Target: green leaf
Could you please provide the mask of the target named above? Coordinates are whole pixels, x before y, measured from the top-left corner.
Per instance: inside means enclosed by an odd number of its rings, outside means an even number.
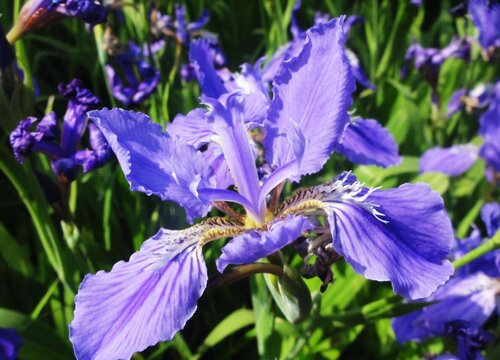
[[[301,275],[293,269],[287,265],[284,265],[284,276],[281,278],[265,273],[264,278],[269,289],[276,303],[288,321],[292,323],[297,323],[308,317],[311,311],[312,305],[311,294]]]
[[[198,349],[194,359],[198,359],[206,351],[220,342],[225,338],[247,326],[255,323],[254,313],[250,310],[246,309],[238,309],[230,314],[217,325],[208,335]]]
[[[21,349],[19,359],[39,360],[51,359],[56,360],[73,359],[74,357],[69,342],[62,341],[51,329],[41,322],[30,319],[30,317],[21,313],[6,309],[0,307],[0,327],[17,329],[24,341],[24,345]]]
[[[259,356],[263,359],[272,359],[279,358],[281,343],[281,337],[274,330],[275,316],[272,310],[273,301],[266,287],[265,281],[262,276],[255,276],[250,278],[251,282],[252,303],[255,319],[255,326],[258,349]]]

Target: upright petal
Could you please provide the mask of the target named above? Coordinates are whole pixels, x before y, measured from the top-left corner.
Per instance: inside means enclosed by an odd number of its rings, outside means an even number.
[[[305,231],[313,229],[313,225],[304,216],[288,216],[283,219],[278,219],[270,224],[264,229],[252,229],[239,236],[235,237],[222,249],[222,253],[216,263],[218,270],[222,273],[227,266],[231,264],[236,264],[236,265],[252,263],[277,251],[294,241]]]
[[[336,151],[345,156],[354,163],[359,164],[371,164],[386,167],[396,165],[401,161],[398,151],[398,146],[392,135],[374,119],[366,119],[357,118],[350,122],[345,131],[342,137],[341,142],[337,144]]]
[[[466,172],[474,163],[478,157],[478,151],[477,147],[471,144],[467,144],[463,145],[455,145],[449,148],[443,148],[437,147],[427,150],[422,156],[420,160],[420,173],[431,172],[440,172],[452,176],[457,176]]]
[[[120,109],[91,111],[88,115],[100,129],[118,158],[123,171],[133,190],[144,192],[149,195],[154,194],[165,200],[174,200],[186,209],[187,217],[191,222],[194,217],[206,215],[210,204],[199,197],[197,189],[214,187],[211,167],[206,164],[201,153],[191,146],[176,138],[171,138],[164,134],[160,126],[152,123],[146,115]]]
[[[171,231],[162,229],[154,236],[144,243],[140,251],[133,254],[128,262],[121,261],[114,265],[110,272],[99,271],[96,275],[87,275],[80,286],[75,302],[74,320],[70,325],[70,339],[73,344],[76,357],[80,359],[129,359],[133,354],[161,341],[169,340],[182,328],[195,311],[197,301],[205,289],[207,280],[206,268],[200,246],[195,245],[200,241],[200,227],[196,226],[182,231]]]
[[[354,80],[344,51],[344,38],[342,30],[343,18],[337,18],[325,24],[320,24],[306,31],[306,40],[300,53],[295,57],[283,63],[278,74],[274,79],[274,97],[270,105],[264,140],[267,162],[276,167],[280,167],[297,160],[298,166],[288,177],[296,182],[302,175],[315,173],[321,169],[333,151],[349,119],[347,111],[352,101],[351,95],[355,88]],[[296,146],[286,135],[297,132],[296,128],[302,134],[300,138],[304,139],[303,152],[297,159]]]
[[[209,39],[201,38],[191,42],[189,49],[189,56],[190,62],[194,69],[203,94],[203,95],[214,98],[218,98],[222,94],[227,92],[222,81],[216,71],[214,65],[214,60],[212,56],[213,52],[210,47]]]
[[[454,237],[450,221],[445,211],[442,199],[425,184],[405,184],[397,188],[382,191],[364,188],[353,176],[344,174],[333,181],[324,185],[299,191],[284,203],[279,210],[280,215],[300,213],[309,208],[319,208],[324,210],[328,217],[335,250],[359,273],[369,279],[380,281],[391,281],[395,292],[400,295],[416,299],[428,296],[447,280],[453,272],[452,264],[446,259],[450,252]]]
[[[494,2],[490,2],[487,0],[470,0],[468,3],[468,10],[472,18],[474,24],[479,31],[479,42],[483,48],[488,48],[492,46],[500,46],[500,5]]]
[[[216,135],[206,118],[206,109],[200,108],[196,108],[185,115],[181,114],[176,115],[173,121],[167,124],[167,133],[173,136],[177,136],[189,144],[197,148],[212,141],[212,138]]]

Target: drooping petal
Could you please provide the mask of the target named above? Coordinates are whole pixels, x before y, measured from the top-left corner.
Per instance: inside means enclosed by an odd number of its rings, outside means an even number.
[[[420,173],[431,172],[440,172],[452,176],[457,176],[466,172],[474,163],[478,157],[478,151],[477,147],[471,144],[467,144],[463,145],[455,145],[449,148],[442,148],[438,147],[427,150],[422,156],[420,160]]]
[[[325,24],[319,24],[306,32],[306,40],[300,53],[295,57],[283,63],[278,74],[274,79],[274,97],[270,105],[264,140],[267,162],[276,167],[280,167],[292,161],[297,161],[297,169],[287,177],[297,182],[301,175],[310,174],[319,171],[330,156],[349,119],[347,111],[352,101],[351,95],[355,88],[354,80],[344,50],[344,37],[342,31],[343,18],[337,18]],[[302,134],[304,151],[297,159],[296,144],[287,138],[287,134],[296,133],[296,128]]]
[[[287,216],[286,218],[277,220],[268,225],[268,229],[252,229],[239,236],[233,238],[227,245],[223,247],[221,255],[217,261],[217,269],[222,273],[229,264],[238,265],[252,263],[275,252],[296,240],[304,231],[311,230],[313,226],[306,217],[300,216]]]
[[[490,316],[495,309],[496,304],[495,297],[495,292],[498,291],[498,282],[488,277],[481,273],[477,273],[464,278],[456,278],[448,283],[433,296],[425,300],[438,302],[415,312],[394,319],[392,325],[397,339],[400,343],[412,340],[422,340],[431,337],[445,335],[445,324],[454,320],[463,320],[468,321],[477,326],[481,326]]]
[[[328,216],[335,250],[346,259],[356,272],[371,280],[384,281],[391,281],[395,292],[400,295],[414,299],[428,296],[447,280],[453,272],[453,267],[446,258],[450,252],[454,237],[450,221],[444,209],[443,200],[425,184],[404,184],[398,188],[386,190],[366,189],[352,176],[343,174],[333,181],[324,185],[300,191],[285,201],[279,210],[280,215],[300,213],[308,208],[322,208]]]
[[[133,190],[144,192],[149,195],[154,194],[165,200],[171,200],[175,201],[185,208],[189,222],[195,217],[205,215],[209,208],[210,204],[199,197],[198,188],[213,188],[213,172],[199,151],[177,138],[171,138],[164,134],[160,126],[152,123],[146,115],[120,109],[104,110],[90,112],[89,116],[101,130],[117,157],[124,173]]]
[[[392,135],[374,119],[365,119],[357,118],[350,122],[342,137],[341,141],[336,147],[336,151],[345,156],[354,163],[359,164],[371,164],[386,167],[396,165],[400,163],[401,159],[398,153],[398,146]]]
[[[203,95],[217,99],[221,95],[227,92],[227,91],[214,66],[214,60],[212,56],[213,52],[210,46],[209,39],[201,38],[191,42],[189,49],[189,56],[190,62],[194,69]]]
[[[200,246],[195,245],[199,241],[198,226],[182,231],[171,231],[162,229],[154,236],[144,243],[140,251],[133,254],[128,262],[121,261],[114,265],[110,272],[99,271],[96,275],[87,275],[80,286],[75,302],[74,319],[70,326],[70,339],[73,344],[76,357],[80,359],[128,359],[136,352],[140,351],[160,341],[169,340],[182,328],[195,311],[197,301],[205,289],[207,278],[206,268]]]

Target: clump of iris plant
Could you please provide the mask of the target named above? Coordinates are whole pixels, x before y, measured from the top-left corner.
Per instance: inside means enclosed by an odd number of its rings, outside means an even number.
[[[473,144],[460,144],[445,148],[438,147],[427,150],[422,156],[420,160],[420,172],[439,172],[453,176],[457,176],[464,173],[477,161],[479,157],[483,158],[487,164],[486,175],[488,180],[493,183],[499,183],[500,163],[500,143],[498,140],[500,137],[500,82],[498,82],[492,91],[493,95],[489,95],[489,104],[488,108],[481,116],[479,120],[479,134],[483,140],[483,144],[479,147]]]
[[[35,117],[29,117],[20,121],[18,125],[10,134],[10,142],[16,159],[19,163],[23,163],[25,158],[36,152],[45,154],[50,158],[52,170],[60,182],[67,183],[75,179],[80,168],[85,172],[102,166],[109,161],[112,155],[109,145],[96,125],[88,123],[86,112],[95,108],[101,101],[87,89],[83,87],[80,80],[75,79],[67,84],[60,84],[58,88],[60,94],[69,100],[61,127],[58,123],[56,114],[52,111],[39,120]],[[87,128],[89,133],[89,140],[90,148],[79,150],[79,144]]]
[[[14,42],[26,33],[58,22],[68,17],[77,18],[88,24],[93,25],[105,22],[107,17],[107,11],[99,2],[92,0],[30,0],[24,4],[14,25],[7,35],[7,38],[10,43]]]
[[[185,210],[189,221],[206,216],[213,206],[226,212],[226,217],[209,217],[185,230],[161,229],[125,262],[116,263],[110,272],[101,271],[85,277],[76,296],[74,319],[70,326],[70,338],[78,359],[123,359],[160,341],[169,340],[181,329],[196,310],[198,300],[205,290],[208,276],[201,248],[218,238],[232,238],[224,247],[216,263],[218,271],[223,272],[230,266],[253,263],[271,255],[303,236],[315,244],[306,251],[329,245],[339,260],[343,259],[366,278],[378,281],[390,281],[396,293],[412,299],[427,297],[450,277],[454,269],[447,259],[453,240],[453,231],[440,196],[424,184],[406,184],[394,189],[367,188],[350,173],[343,173],[324,184],[300,190],[281,201],[280,190],[286,181],[299,182],[303,176],[320,171],[341,139],[349,119],[348,111],[356,85],[344,50],[343,17],[310,28],[305,34],[300,51],[282,64],[273,82],[272,97],[263,118],[253,117],[252,91],[230,90],[216,98],[204,96],[201,101],[205,106],[177,119],[177,132],[164,131],[144,114],[118,109],[93,111],[88,114],[108,140],[132,189],[179,203]],[[207,152],[211,148],[223,155],[215,160]],[[227,175],[234,186],[228,188]],[[228,168],[228,175],[217,171]]]
[[[414,340],[421,341],[433,337],[450,335],[448,327],[452,323],[457,321],[462,322],[462,327],[466,324],[465,328],[477,333],[480,329],[497,309],[500,290],[500,250],[495,250],[484,255],[459,269],[450,281],[440,288],[430,297],[424,300],[432,303],[419,310],[397,318],[393,319],[393,329],[399,342]],[[481,211],[481,217],[486,229],[487,238],[493,237],[500,228],[500,205],[496,203],[489,203],[484,205]],[[459,259],[467,253],[482,244],[484,240],[479,229],[474,228],[471,234],[468,238],[456,241],[453,252],[454,259]],[[461,357],[461,359],[472,359],[469,357]]]

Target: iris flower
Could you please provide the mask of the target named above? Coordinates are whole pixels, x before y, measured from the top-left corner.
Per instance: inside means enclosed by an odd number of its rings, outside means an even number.
[[[459,111],[463,110],[465,108],[467,112],[471,112],[475,109],[482,109],[488,106],[495,96],[495,85],[488,83],[483,84],[479,84],[469,91],[464,88],[459,89],[453,93],[449,101],[447,109],[447,117],[449,118]]]
[[[140,47],[132,42],[129,42],[129,51],[117,54],[111,57],[111,63],[105,66],[106,73],[111,89],[113,96],[120,101],[127,107],[131,105],[135,105],[140,103],[149,97],[156,89],[160,81],[160,71],[147,60],[148,54],[148,50]]]
[[[75,179],[80,167],[86,172],[104,165],[112,157],[111,149],[99,129],[93,123],[87,126],[88,120],[85,112],[96,107],[101,102],[90,91],[82,86],[80,80],[75,79],[67,84],[59,84],[59,93],[68,99],[68,106],[63,121],[62,130],[58,127],[56,114],[52,112],[46,115],[39,121],[34,117],[29,117],[21,121],[10,135],[10,142],[16,159],[19,163],[23,163],[26,157],[35,152],[43,153],[50,157],[53,173],[62,181],[71,181]],[[87,128],[89,129],[89,141],[91,149],[78,150],[78,146]],[[31,128],[36,124],[35,130]]]
[[[71,17],[77,18],[88,24],[93,25],[105,22],[107,17],[107,11],[99,2],[92,0],[30,0],[24,4],[12,29],[7,35],[7,38],[11,44],[26,33],[60,21],[66,18]]]
[[[223,94],[218,98],[201,98],[206,107],[195,110],[200,120],[198,127],[184,132],[201,143],[219,148],[234,184],[234,190],[219,182],[211,162],[197,149],[179,136],[165,133],[145,115],[119,109],[93,111],[88,114],[108,140],[132,189],[175,201],[185,208],[189,221],[206,215],[214,203],[230,202],[240,206],[241,212],[233,208],[226,217],[210,217],[184,230],[161,229],[125,262],[116,263],[110,271],[85,276],[76,297],[74,319],[70,326],[70,337],[78,359],[123,359],[160,341],[169,340],[181,329],[196,310],[197,302],[207,285],[207,271],[201,248],[218,238],[233,238],[224,247],[216,265],[221,273],[230,265],[249,264],[272,254],[304,235],[330,244],[356,271],[369,279],[391,282],[395,292],[409,298],[427,297],[453,273],[453,267],[446,257],[450,250],[453,236],[450,220],[445,212],[442,199],[425,184],[405,184],[395,189],[383,190],[364,187],[351,173],[343,173],[325,184],[299,190],[277,205],[268,199],[286,181],[299,182],[302,176],[318,172],[330,157],[349,120],[348,111],[356,85],[344,50],[343,17],[316,26],[306,32],[304,45],[298,55],[284,62],[274,80],[273,96],[265,120],[258,125],[246,121],[244,96],[240,90]],[[249,137],[249,126],[262,135],[260,142],[265,151],[264,159],[271,171],[261,178],[255,162],[261,157]],[[317,217],[323,217],[328,227],[318,226]]]

